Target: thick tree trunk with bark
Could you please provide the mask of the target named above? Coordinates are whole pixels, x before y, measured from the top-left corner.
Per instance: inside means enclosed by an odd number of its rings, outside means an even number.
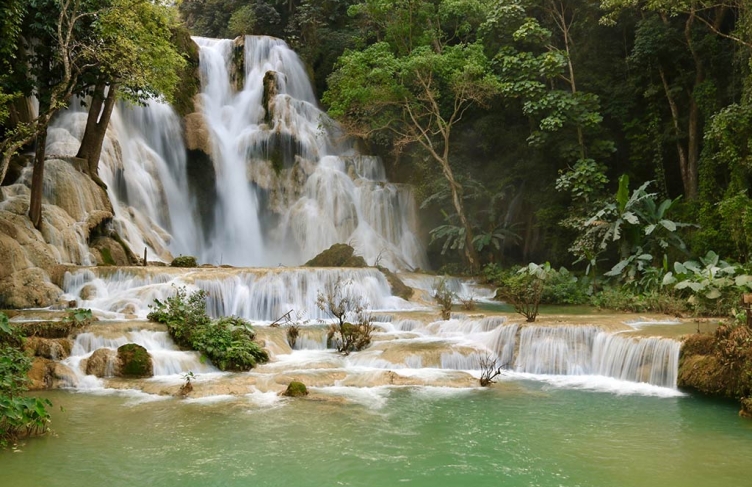
[[[46,147],[47,129],[46,127],[37,134],[36,146],[36,150],[32,176],[29,212],[29,218],[36,229],[41,230],[42,220],[42,201],[44,185],[44,168],[46,152]]]
[[[98,166],[104,139],[115,104],[117,92],[117,85],[114,84],[110,86],[106,98],[104,94],[106,87],[105,83],[99,83],[95,88],[89,109],[86,126],[79,150],[76,157],[81,158],[86,160],[89,175],[94,179],[98,179]]]

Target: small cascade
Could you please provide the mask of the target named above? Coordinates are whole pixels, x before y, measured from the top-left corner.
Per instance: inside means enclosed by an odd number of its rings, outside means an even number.
[[[80,306],[145,318],[148,313],[148,305],[174,295],[176,287],[185,286],[192,290],[201,289],[207,292],[207,312],[214,317],[235,315],[250,320],[273,321],[290,311],[304,314],[307,319],[324,319],[331,318],[316,305],[318,294],[338,281],[342,282],[345,292],[364,297],[370,310],[398,310],[415,308],[413,304],[391,294],[389,285],[382,273],[373,268],[353,269],[328,269],[306,268],[255,270],[211,268],[183,272],[171,268],[153,272],[133,268],[119,270],[113,273],[97,270],[101,275],[95,274],[93,270],[87,269],[66,274],[62,288],[71,298],[79,299]]]
[[[100,349],[108,349],[114,351],[108,356],[105,372],[105,377],[113,377],[116,365],[114,352],[122,345],[133,343],[140,345],[146,349],[152,359],[154,376],[159,377],[186,373],[191,370],[194,374],[216,372],[215,368],[201,359],[199,352],[183,351],[179,350],[166,332],[162,331],[144,330],[129,331],[125,332],[107,331],[103,329],[101,333],[89,332],[80,333],[76,336],[70,356],[63,361],[74,373],[76,381],[69,386],[78,388],[87,389],[104,387],[102,380],[90,375],[86,375],[84,368],[84,361],[90,358],[94,352]]]
[[[674,340],[661,338],[630,338],[605,332],[594,326],[564,326],[554,327],[530,326],[522,328],[518,355],[515,365],[516,371],[540,375],[600,375],[633,382],[643,382],[663,387],[676,388],[680,343]]]

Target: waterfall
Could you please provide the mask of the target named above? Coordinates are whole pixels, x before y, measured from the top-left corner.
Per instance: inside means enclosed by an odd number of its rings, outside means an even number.
[[[547,375],[597,375],[635,382],[643,382],[659,386],[672,388],[676,388],[680,343],[676,340],[661,338],[632,338],[606,332],[596,327],[588,326],[559,326],[555,327],[530,326],[522,328],[519,349],[515,367],[518,372]]]
[[[186,286],[191,291],[201,289],[207,292],[207,312],[214,317],[235,315],[250,320],[269,321],[276,320],[289,311],[303,315],[307,319],[325,319],[330,317],[316,305],[318,294],[339,280],[345,292],[364,297],[370,310],[390,310],[411,309],[416,306],[391,294],[389,285],[382,273],[374,268],[352,269],[309,269],[305,268],[244,270],[239,269],[210,268],[188,271],[170,268],[154,271],[137,269],[119,269],[115,271],[86,269],[66,273],[63,283],[63,291],[73,299],[78,299],[80,306],[112,313],[111,318],[120,318],[124,315],[134,315],[145,319],[149,306],[155,299],[164,300],[175,293],[176,287]]]
[[[242,42],[195,37],[195,42],[199,45],[202,88],[201,110],[211,135],[211,154],[216,174],[217,205],[213,208],[213,225],[204,242],[195,252],[203,262],[250,266],[302,263],[337,242],[350,242],[370,265],[377,260],[391,268],[426,268],[426,255],[418,238],[415,202],[409,187],[387,183],[382,163],[378,158],[358,154],[335,122],[319,109],[304,66],[295,53],[281,40],[263,36],[246,36]],[[273,79],[276,90],[264,104],[264,80]],[[237,61],[242,44],[242,67]],[[244,86],[236,87],[240,79]]]

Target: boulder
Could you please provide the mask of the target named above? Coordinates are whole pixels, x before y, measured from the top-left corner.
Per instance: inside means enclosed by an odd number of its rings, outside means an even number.
[[[282,396],[293,397],[302,397],[308,395],[307,387],[301,382],[297,381],[293,381],[288,385],[287,389],[283,392]]]
[[[32,362],[32,364],[28,374],[29,381],[27,385],[29,390],[40,390],[49,388],[52,384],[52,375],[55,364],[52,360],[41,357],[36,357]]]
[[[377,266],[377,268],[385,277],[389,283],[392,295],[400,297],[408,301],[414,294],[414,289],[408,286],[394,273],[387,268],[382,266]]]
[[[172,267],[189,268],[193,268],[198,267],[197,259],[192,256],[179,256],[172,260],[170,266]]]
[[[118,372],[117,368],[119,364],[118,359],[118,353],[112,349],[106,348],[99,348],[86,360],[86,363],[81,365],[87,375],[94,375],[100,378],[117,376]]]
[[[354,249],[349,244],[337,243],[322,252],[315,257],[304,264],[307,267],[368,267],[362,256],[354,255]]]
[[[50,282],[45,272],[41,268],[31,267],[14,273],[10,276],[0,280],[0,308],[32,308],[49,307],[56,303],[63,291]],[[0,261],[0,267],[2,267],[2,261]]]
[[[98,237],[90,244],[90,248],[95,251],[94,254],[97,260],[97,265],[127,266],[131,264],[129,257],[122,245],[114,238],[102,236],[104,237]]]
[[[120,377],[134,378],[149,377],[153,376],[153,364],[152,359],[145,348],[137,344],[129,343],[118,348],[117,353],[119,372]]]

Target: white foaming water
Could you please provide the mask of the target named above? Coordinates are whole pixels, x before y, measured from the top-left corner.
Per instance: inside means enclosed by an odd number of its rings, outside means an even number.
[[[583,326],[566,326],[552,327],[530,326],[522,329],[517,360],[515,366],[516,371],[537,375],[561,375],[574,376],[593,375],[610,377],[626,381],[643,382],[662,387],[676,388],[680,343],[674,340],[661,338],[631,338],[604,332],[597,327]]]
[[[150,260],[169,260],[172,254],[190,253],[202,238],[200,228],[196,223],[194,207],[190,197],[187,184],[185,151],[180,120],[169,105],[156,100],[149,100],[144,107],[118,104],[113,111],[103,145],[99,166],[99,176],[107,186],[107,192],[114,214],[113,227],[134,252],[139,253],[148,248]],[[47,152],[52,156],[73,157],[77,153],[85,127],[87,114],[75,100],[69,109],[56,118],[49,132]]]
[[[88,269],[66,274],[62,289],[72,298],[80,300],[78,305],[110,312],[132,314],[144,319],[148,313],[148,306],[156,299],[163,300],[175,294],[176,286],[186,286],[189,290],[202,289],[207,292],[207,312],[215,317],[232,315],[255,321],[274,321],[289,311],[302,312],[312,319],[330,318],[316,304],[318,294],[339,280],[342,284],[344,292],[363,297],[371,310],[395,310],[414,309],[415,305],[391,294],[389,285],[382,273],[373,268],[351,269],[336,269],[302,268],[261,270],[255,271],[219,269],[202,269],[185,272],[167,271],[143,272],[137,268],[130,270],[119,270],[113,273],[101,271],[101,276]]]
[[[211,133],[218,199],[214,212],[214,225],[205,245],[196,252],[204,262],[249,266],[274,265],[280,262],[300,264],[337,242],[350,242],[370,264],[380,257],[382,264],[392,268],[426,268],[425,252],[416,235],[416,208],[410,188],[386,183],[383,166],[378,158],[357,155],[334,121],[319,109],[304,66],[297,56],[283,41],[269,37],[245,36],[242,68],[236,65],[238,41],[194,38],[200,49],[202,84],[202,111]],[[264,105],[264,79],[268,76],[274,80],[277,93],[268,100],[269,114]],[[244,86],[236,91],[238,69],[243,69]]]

